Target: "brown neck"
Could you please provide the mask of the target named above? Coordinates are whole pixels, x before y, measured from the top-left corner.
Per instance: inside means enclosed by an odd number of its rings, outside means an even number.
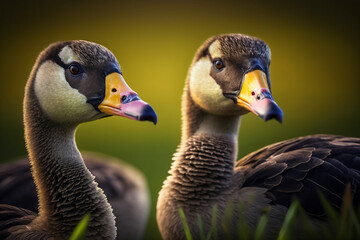
[[[25,138],[32,168],[33,177],[37,188],[39,199],[39,217],[34,221],[35,227],[53,232],[54,236],[69,236],[79,221],[88,213],[90,213],[90,219],[88,235],[89,237],[96,234],[112,240],[115,236],[115,223],[111,208],[102,190],[98,188],[93,176],[86,167],[76,145],[74,136],[77,125],[65,125],[55,124],[49,120],[42,111],[31,84],[29,83],[26,90],[24,102],[24,114]]]
[[[211,199],[216,199],[222,196],[228,192],[233,181],[234,171],[234,166],[237,155],[237,140],[240,117],[236,116],[230,116],[226,117],[209,114],[198,107],[191,98],[190,94],[185,90],[183,97],[182,114],[183,125],[182,128],[182,138],[181,143],[175,155],[169,179],[176,187],[172,187],[172,195],[177,201],[182,202],[187,205],[194,203],[195,205],[205,201],[203,204],[207,206]]]
[[[207,112],[200,108],[194,101],[190,95],[189,90],[188,84],[186,84],[184,92],[182,98],[182,132],[181,145],[186,143],[189,138],[195,135],[203,134],[227,138],[234,143],[236,150],[233,154],[237,155],[237,151],[238,135],[241,117],[239,116],[231,116],[215,115]]]

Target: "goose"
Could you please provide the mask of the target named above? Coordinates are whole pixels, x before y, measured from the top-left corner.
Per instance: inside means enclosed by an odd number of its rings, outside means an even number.
[[[37,214],[29,210],[5,204],[0,204],[0,239],[68,239],[75,227],[86,214],[90,215],[85,239],[115,239],[116,233],[115,218],[110,205],[102,189],[98,187],[93,176],[87,168],[76,145],[74,136],[77,126],[81,123],[95,120],[112,115],[121,116],[135,120],[157,122],[157,117],[152,107],[140,99],[137,93],[128,86],[124,79],[118,62],[114,55],[106,48],[98,44],[80,40],[53,43],[40,53],[33,68],[26,85],[24,100],[24,117],[25,139],[31,166],[32,174],[37,190],[39,205],[39,213]]]
[[[98,153],[86,151],[80,151],[86,166],[94,176],[99,188],[103,190],[113,210],[115,217],[117,232],[116,240],[130,239],[128,240],[142,239],[145,230],[150,209],[150,195],[146,180],[142,173],[138,170],[117,158]],[[31,174],[31,168],[28,157],[0,165],[0,204],[7,204],[26,209],[36,213],[38,212],[38,201],[36,191],[36,187]]]
[[[266,121],[272,119],[282,122],[283,112],[272,97],[269,71],[270,57],[270,50],[266,43],[257,38],[241,34],[225,34],[210,38],[198,49],[189,70],[182,97],[182,134],[180,143],[174,155],[169,175],[164,182],[157,201],[157,223],[163,239],[185,239],[185,232],[179,210],[183,212],[191,234],[194,239],[200,239],[202,233],[207,234],[215,227],[218,239],[239,239],[239,225],[245,223],[253,234],[262,213],[268,210],[268,220],[264,236],[268,239],[276,239],[288,209],[294,197],[298,199],[301,205],[311,218],[314,226],[327,226],[318,191],[320,190],[335,208],[341,207],[346,186],[350,184],[354,206],[358,205],[360,201],[359,189],[360,185],[360,139],[330,135],[315,135],[296,138],[269,145],[236,161],[238,149],[238,135],[241,116],[249,112],[253,113]],[[302,233],[299,225],[299,234],[299,238]]]

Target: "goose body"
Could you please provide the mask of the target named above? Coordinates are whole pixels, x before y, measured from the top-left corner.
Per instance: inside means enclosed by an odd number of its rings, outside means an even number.
[[[150,199],[149,192],[145,178],[141,172],[116,158],[93,152],[80,152],[86,166],[94,176],[99,188],[103,190],[113,210],[115,217],[117,232],[116,239],[142,239],[146,225],[150,208]],[[22,208],[38,214],[38,202],[35,184],[32,177],[30,164],[28,158],[24,158],[16,161],[0,165],[0,204],[6,204]]]
[[[67,239],[78,223],[86,214],[90,214],[86,239],[115,239],[116,235],[115,219],[110,205],[103,191],[98,188],[93,176],[85,165],[81,155],[76,146],[74,137],[77,126],[81,123],[112,115],[122,116],[137,120],[149,120],[156,123],[156,115],[151,106],[141,100],[135,92],[131,90],[123,79],[120,67],[114,55],[107,49],[100,45],[85,41],[70,41],[55,43],[46,48],[39,56],[33,68],[26,86],[24,101],[24,115],[25,139],[38,196],[40,213],[36,214],[28,210],[0,203],[0,239]]]
[[[256,38],[240,34],[230,34],[210,38],[199,48],[190,67],[186,82],[182,99],[182,135],[181,142],[173,158],[170,174],[164,182],[158,198],[157,207],[157,221],[163,239],[185,239],[185,233],[178,209],[183,209],[193,239],[199,239],[201,235],[200,228],[206,236],[215,226],[218,239],[237,239],[242,234],[238,232],[242,223],[247,225],[250,230],[254,231],[262,213],[269,210],[265,236],[269,239],[276,239],[288,209],[294,197],[298,198],[303,208],[309,215],[314,226],[327,226],[318,193],[319,189],[336,209],[341,207],[346,185],[350,184],[354,206],[358,205],[360,201],[358,189],[360,185],[360,139],[328,135],[317,135],[287,140],[263,148],[237,161],[238,134],[241,115],[251,111],[265,120],[274,119],[282,122],[282,112],[271,96],[269,71],[270,51],[266,43]],[[302,238],[302,231],[300,223],[297,237]],[[200,218],[202,226],[198,227]]]

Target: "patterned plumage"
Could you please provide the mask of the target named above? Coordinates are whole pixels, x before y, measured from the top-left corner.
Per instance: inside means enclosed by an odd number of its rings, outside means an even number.
[[[116,226],[118,230],[117,239],[141,239],[144,233],[150,208],[150,199],[145,179],[140,172],[127,164],[115,158],[91,152],[82,152],[85,164],[90,171],[94,176],[96,181],[104,192],[112,208],[115,216]],[[29,210],[32,212],[32,216],[36,216],[38,212],[38,204],[36,187],[31,174],[31,169],[29,159],[25,158],[6,164],[0,165],[0,204],[7,204],[22,208],[23,211]],[[126,221],[123,217],[126,216]]]
[[[337,210],[341,208],[345,189],[350,185],[354,207],[359,206],[360,166],[360,139],[326,135],[317,135],[291,139],[262,148],[237,161],[238,135],[241,115],[251,112],[265,120],[274,119],[282,122],[282,112],[275,102],[271,94],[271,86],[269,70],[270,58],[270,50],[264,42],[256,38],[240,34],[228,34],[209,38],[197,51],[188,72],[182,100],[182,135],[181,142],[173,158],[170,174],[164,182],[157,203],[157,220],[163,239],[185,239],[185,232],[179,213],[179,209],[183,210],[193,238],[200,238],[202,232],[206,234],[215,228],[218,239],[239,238],[240,225],[244,223],[253,234],[263,212],[267,212],[268,219],[264,235],[266,239],[276,239],[288,209],[294,199],[298,198],[301,205],[311,218],[311,224],[317,228],[318,237],[322,236],[322,230],[327,229],[328,223],[319,196],[319,190]],[[296,224],[296,238],[307,239],[302,228],[304,224]]]
[[[294,197],[298,198],[305,211],[314,216],[322,217],[325,213],[317,191],[320,191],[336,209],[340,210],[347,184],[350,184],[351,192],[353,196],[353,203],[356,208],[360,202],[360,194],[357,189],[360,184],[360,139],[339,136],[327,135],[315,135],[291,139],[265,147],[239,160],[236,165],[235,170],[239,167],[239,171],[245,167],[245,172],[246,180],[243,187],[262,187],[267,189],[266,196],[272,200],[272,204],[280,204],[289,207]]]
[[[75,227],[86,214],[90,215],[85,237],[91,239],[116,239],[116,225],[113,210],[104,193],[98,186],[94,177],[85,165],[82,156],[77,148],[75,141],[75,134],[77,126],[82,123],[114,115],[121,116],[140,121],[148,120],[156,123],[157,117],[150,105],[141,100],[135,92],[129,88],[124,79],[118,63],[114,55],[107,49],[100,45],[85,41],[70,41],[51,44],[48,48],[41,52],[33,68],[26,85],[23,110],[24,114],[25,138],[31,166],[31,170],[37,193],[39,206],[38,214],[8,205],[0,205],[0,235],[6,239],[67,239],[73,231]],[[146,205],[143,209],[147,211],[147,194],[146,189],[140,189],[146,191],[138,197],[132,193],[128,197],[135,197],[134,203],[139,202]],[[130,228],[132,218],[126,216],[117,220],[125,223],[124,227]],[[114,180],[107,190],[114,191],[119,189]],[[143,225],[133,229],[137,237],[143,229]],[[130,210],[131,205],[126,205],[126,200],[122,209]],[[148,217],[146,213],[131,217]],[[110,173],[104,179],[117,176]],[[17,183],[9,179],[1,182],[6,186],[6,181]],[[21,184],[26,178],[24,176],[19,178]],[[127,186],[126,181],[122,180],[123,187]],[[119,239],[125,238],[129,236],[119,235]],[[26,165],[19,170],[27,171]]]

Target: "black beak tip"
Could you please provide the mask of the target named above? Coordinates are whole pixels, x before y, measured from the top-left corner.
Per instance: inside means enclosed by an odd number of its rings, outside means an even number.
[[[265,116],[264,115],[264,120],[267,121],[273,119],[277,120],[280,123],[284,122],[283,121],[283,116],[281,111],[281,114],[277,113],[270,113]]]
[[[154,123],[155,126],[157,123],[157,116],[155,112],[151,106],[149,105],[147,105],[143,110],[140,116],[139,120],[142,121],[150,121]]]
[[[271,107],[264,115],[260,116],[262,118],[266,121],[273,119],[277,120],[280,123],[284,122],[283,121],[283,113],[281,109],[275,104],[271,106]]]

